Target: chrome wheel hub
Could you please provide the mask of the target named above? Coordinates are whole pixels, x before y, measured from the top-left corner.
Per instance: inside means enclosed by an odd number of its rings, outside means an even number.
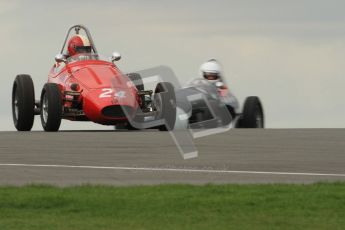
[[[257,113],[256,118],[256,127],[259,128],[263,128],[263,121],[262,117],[260,113]]]
[[[42,105],[42,116],[44,123],[47,123],[48,117],[48,100],[46,94],[44,94]]]
[[[18,120],[19,107],[18,102],[18,94],[17,89],[15,93],[14,106],[14,115],[16,120]]]
[[[156,110],[157,111],[161,112],[162,106],[163,108],[162,103],[162,99],[160,94],[158,93],[154,95],[154,107]]]

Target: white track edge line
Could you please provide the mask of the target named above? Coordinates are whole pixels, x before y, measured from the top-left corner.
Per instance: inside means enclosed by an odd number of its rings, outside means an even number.
[[[63,168],[70,168],[93,169],[104,169],[119,170],[154,171],[160,171],[165,172],[163,171],[174,172],[188,172],[211,173],[217,173],[240,174],[255,174],[278,175],[285,175],[308,176],[319,176],[340,177],[345,177],[345,174],[323,173],[315,173],[293,172],[287,172],[253,171],[249,171],[227,170],[216,170],[200,169],[166,168],[155,168],[135,167],[131,167],[109,166],[90,166],[84,165],[86,166],[80,165],[58,165],[36,164],[0,164],[0,166],[28,167],[32,167]]]

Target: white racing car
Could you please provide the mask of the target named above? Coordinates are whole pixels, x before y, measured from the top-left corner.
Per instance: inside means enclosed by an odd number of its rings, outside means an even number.
[[[233,128],[264,128],[264,116],[263,107],[260,99],[256,96],[246,97],[242,111],[235,96],[230,93],[222,81],[214,84],[202,78],[191,81],[188,85],[176,91],[177,113],[176,128],[192,128],[190,129],[223,127],[229,125]]]

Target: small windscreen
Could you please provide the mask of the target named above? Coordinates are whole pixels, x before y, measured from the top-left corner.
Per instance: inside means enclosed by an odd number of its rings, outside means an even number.
[[[92,48],[90,47],[92,46],[76,46],[76,48],[75,48],[77,53],[91,53]]]

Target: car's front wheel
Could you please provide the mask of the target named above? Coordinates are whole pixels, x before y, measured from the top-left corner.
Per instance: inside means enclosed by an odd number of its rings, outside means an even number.
[[[128,77],[133,83],[139,91],[143,91],[144,90],[144,86],[143,81],[140,75],[141,74],[135,73],[131,73],[127,74]]]
[[[174,88],[172,84],[168,82],[162,82],[157,84],[155,91],[154,98],[154,106],[159,115],[157,119],[163,119],[165,123],[165,124],[158,127],[159,131],[166,131],[173,130],[175,125],[176,119],[176,97]]]
[[[29,75],[22,74],[17,76],[14,82],[12,92],[12,112],[14,124],[18,131],[31,131],[34,121],[35,109],[35,102],[34,85],[32,80]]]
[[[264,114],[262,105],[259,98],[255,96],[251,96],[251,97],[246,98],[243,110],[242,115],[239,122],[240,122],[239,128],[264,128]]]
[[[41,95],[41,106],[40,104],[41,112],[40,114],[42,126],[45,131],[58,131],[61,123],[63,105],[61,92],[57,84],[51,83],[46,83],[43,88]]]

